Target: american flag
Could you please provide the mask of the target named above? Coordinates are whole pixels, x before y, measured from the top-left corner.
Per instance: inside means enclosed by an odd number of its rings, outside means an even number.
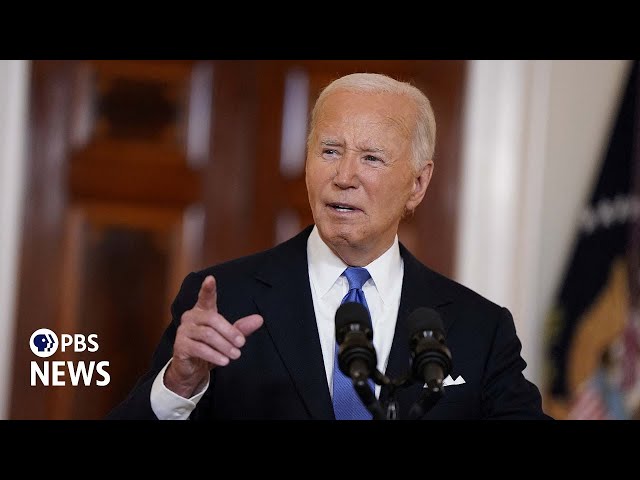
[[[609,360],[602,362],[595,374],[583,382],[574,395],[566,419],[577,420],[596,420],[629,419],[637,417],[640,401],[640,327],[638,321],[640,316],[639,312],[634,311],[615,345],[611,346],[607,356]]]
[[[612,419],[603,393],[600,376],[603,374],[599,373],[585,382],[575,395],[567,417],[570,420],[608,420]]]

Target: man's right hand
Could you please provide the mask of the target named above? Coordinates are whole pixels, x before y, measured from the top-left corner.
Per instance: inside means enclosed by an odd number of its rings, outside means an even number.
[[[246,343],[246,337],[263,325],[263,316],[254,314],[238,319],[233,325],[217,312],[217,289],[215,277],[209,275],[203,280],[196,305],[182,315],[175,339],[172,360],[165,373],[164,382],[166,387],[184,398],[189,398],[195,394],[197,389],[207,381],[210,370],[218,366],[224,366],[241,356],[240,348]]]

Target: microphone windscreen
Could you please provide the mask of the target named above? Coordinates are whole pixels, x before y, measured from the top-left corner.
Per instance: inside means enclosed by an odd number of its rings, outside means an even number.
[[[366,308],[362,304],[355,302],[344,302],[337,310],[335,316],[335,326],[337,331],[350,324],[359,324],[363,330],[365,328],[370,324],[369,319],[369,314]]]
[[[444,336],[444,329],[443,322],[439,313],[435,309],[424,307],[420,307],[411,313],[407,320],[407,323],[410,335],[411,337],[416,333],[424,331],[430,331],[437,332]]]

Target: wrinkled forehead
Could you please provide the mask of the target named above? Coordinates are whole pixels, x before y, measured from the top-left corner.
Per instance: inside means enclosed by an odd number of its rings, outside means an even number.
[[[409,98],[403,95],[388,93],[368,93],[345,91],[336,91],[326,97],[318,109],[315,128],[317,135],[357,134],[359,136],[373,135],[378,136],[399,136],[407,139],[411,137],[415,122],[415,107]]]

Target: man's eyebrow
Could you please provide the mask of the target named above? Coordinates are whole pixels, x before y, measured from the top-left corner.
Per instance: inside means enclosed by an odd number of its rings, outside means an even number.
[[[368,145],[360,145],[356,148],[361,152],[376,153],[384,153],[387,151],[385,148]],[[320,141],[320,145],[327,147],[343,147],[344,143],[336,139],[325,139]]]
[[[380,147],[366,146],[360,146],[359,149],[364,152],[380,153],[384,153],[386,151],[385,149]]]
[[[342,146],[342,143],[339,141],[335,139],[325,139],[320,142],[321,145],[326,146],[334,146],[332,147],[338,146]]]
[[[388,150],[388,149],[383,146],[379,145],[381,144],[376,145],[371,143],[360,143],[356,145],[357,150],[361,152],[372,153],[379,153],[383,154],[389,151]]]

